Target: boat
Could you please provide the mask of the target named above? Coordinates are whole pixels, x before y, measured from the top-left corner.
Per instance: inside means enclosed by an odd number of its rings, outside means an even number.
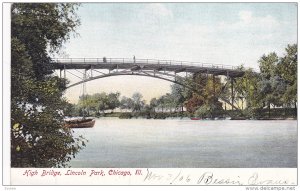
[[[84,111],[83,113],[83,117],[81,118],[70,119],[66,119],[65,122],[64,126],[67,128],[90,128],[94,127],[95,121],[95,119],[93,118],[88,118],[88,117],[86,118],[84,114]],[[83,89],[82,96],[84,100],[86,96],[85,95],[85,83],[83,83]]]
[[[70,128],[91,128],[93,127],[95,123],[95,119],[91,118],[81,118],[83,119],[78,119],[66,120],[65,123],[65,127]]]
[[[199,117],[192,117],[189,119],[194,120],[201,120],[201,118]]]

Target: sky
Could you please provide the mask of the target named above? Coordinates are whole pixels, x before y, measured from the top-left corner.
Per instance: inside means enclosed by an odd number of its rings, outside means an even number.
[[[284,50],[287,45],[297,43],[297,3],[291,3],[82,3],[77,13],[81,20],[81,25],[77,29],[79,36],[72,38],[65,44],[64,53],[59,57],[80,58],[100,58],[104,57],[113,58],[132,58],[133,54],[137,58],[181,60],[238,66],[242,64],[246,67],[258,68],[258,60],[264,54],[275,52],[280,56],[284,55]],[[108,93],[118,91],[123,95],[129,97],[135,92],[140,92],[144,95],[144,99],[148,101],[153,97],[158,97],[170,91],[170,82],[144,77],[120,76],[100,79],[87,83],[87,92],[91,94],[104,91]],[[66,97],[71,103],[76,103],[82,91],[80,85],[67,90]],[[79,81],[67,74],[67,78],[72,82]]]

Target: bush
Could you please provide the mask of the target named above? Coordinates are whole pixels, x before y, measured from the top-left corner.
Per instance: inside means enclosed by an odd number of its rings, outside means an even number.
[[[121,119],[131,119],[133,116],[132,117],[131,113],[121,113],[119,117]]]

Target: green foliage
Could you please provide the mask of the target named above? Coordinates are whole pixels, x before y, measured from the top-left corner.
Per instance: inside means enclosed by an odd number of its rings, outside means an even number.
[[[133,100],[130,98],[126,98],[128,97],[123,96],[120,102],[120,109],[124,109],[131,110],[133,109]]]
[[[131,113],[125,112],[123,113],[121,113],[119,117],[119,118],[124,119],[129,119],[133,117]]]
[[[260,58],[258,62],[259,62],[259,66],[261,74],[262,77],[266,79],[270,79],[271,77],[276,75],[276,67],[279,59],[276,53],[274,52],[273,52],[268,55],[264,55]]]
[[[97,116],[100,115],[100,112],[104,113],[106,109],[107,110],[113,110],[120,106],[120,102],[119,100],[120,94],[119,92],[106,94],[107,93],[103,92],[101,93],[97,93],[92,95],[88,95],[80,96],[79,100],[77,105],[80,111],[82,111],[82,113],[81,114],[85,116],[89,116],[91,115],[90,112],[94,112]]]
[[[216,116],[222,116],[224,113],[223,109],[221,104],[212,104],[210,105],[204,104],[195,111],[195,115],[196,117],[200,117],[204,118],[205,117],[210,118],[214,118]]]
[[[52,74],[50,59],[47,53],[47,48],[50,48],[50,52],[58,52],[65,41],[69,39],[71,34],[75,32],[76,27],[80,24],[79,20],[75,12],[77,8],[77,4],[67,3],[13,3],[11,10],[11,32],[12,38],[16,38],[20,40],[25,47],[32,60],[33,68],[32,68],[36,78],[43,78],[47,74]]]
[[[245,72],[244,76],[236,79],[234,86],[234,88],[237,93],[236,97],[241,97],[245,99],[246,101],[246,107],[248,107],[257,108],[262,107],[260,99],[261,100],[263,95],[260,92],[258,86],[260,79],[259,75],[255,73],[252,69],[247,69],[246,71],[242,65],[241,68],[241,69],[245,71]]]
[[[140,112],[144,109],[146,105],[145,100],[143,100],[143,97],[141,93],[137,92],[135,92],[132,96],[131,98],[126,98],[128,97],[123,96],[120,102],[119,101],[120,109],[124,109],[131,110],[133,112]]]
[[[292,44],[294,45],[288,45],[286,49],[286,54],[280,60],[278,64],[278,72],[280,77],[284,79],[287,85],[285,93],[283,95],[283,101],[286,105],[290,105],[295,104],[296,106],[297,100],[297,44]]]
[[[237,92],[238,96],[244,97],[246,101],[246,109],[244,112],[245,115],[251,117],[259,118],[259,115],[262,115],[261,111],[265,108],[267,108],[269,117],[271,116],[271,107],[295,108],[295,114],[296,116],[297,98],[297,45],[295,44],[293,45],[288,45],[286,49],[286,54],[282,58],[278,57],[276,53],[271,53],[267,55],[263,55],[259,60],[260,73],[256,74],[250,70],[246,70],[244,76],[236,80],[236,84],[235,88]]]
[[[78,23],[75,12],[77,5],[66,3],[55,4],[43,3],[28,3],[24,4],[18,3],[12,4],[11,15],[11,119],[11,167],[62,167],[66,166],[68,161],[84,146],[82,137],[74,138],[70,129],[64,128],[63,121],[66,102],[62,97],[66,82],[65,80],[51,75],[52,72],[51,67],[50,58],[47,52],[48,48],[53,51],[58,51],[62,44],[69,39],[70,32],[74,31]]]
[[[200,107],[204,104],[209,105],[213,105],[220,104],[219,100],[218,99],[222,92],[222,85],[221,80],[219,77],[215,76],[208,76],[204,74],[195,74],[192,78],[192,83],[190,83],[193,88],[194,89],[198,91],[189,90],[187,91],[191,91],[191,93],[187,93],[185,94],[190,96],[186,97],[185,106],[188,112],[192,114]]]
[[[132,100],[133,106],[132,104],[132,109],[134,112],[139,111],[140,111],[144,108],[145,104],[145,101],[141,98],[143,98],[142,94],[138,92],[137,92],[132,95]]]

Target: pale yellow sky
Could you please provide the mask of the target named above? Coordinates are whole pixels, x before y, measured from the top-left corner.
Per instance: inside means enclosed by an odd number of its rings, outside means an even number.
[[[153,78],[137,76],[116,76],[94,80],[86,83],[86,93],[91,94],[103,92],[109,93],[112,92],[117,92],[117,91],[121,93],[121,97],[123,96],[130,97],[136,92],[140,92],[143,96],[147,103],[154,97],[158,97],[167,93],[170,92],[170,87],[171,83],[167,81]],[[82,95],[82,85],[77,85],[79,86],[72,87],[68,89],[65,94],[66,98],[72,103],[77,103],[80,95]],[[71,81],[70,85],[75,82],[75,79],[68,74],[67,73],[67,78]]]

